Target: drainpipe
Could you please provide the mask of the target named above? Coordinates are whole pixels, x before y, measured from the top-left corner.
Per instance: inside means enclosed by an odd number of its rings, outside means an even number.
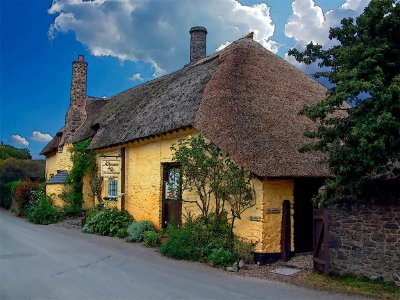
[[[121,150],[121,195],[122,193],[121,200],[121,211],[124,211],[125,209],[125,147],[122,147]]]

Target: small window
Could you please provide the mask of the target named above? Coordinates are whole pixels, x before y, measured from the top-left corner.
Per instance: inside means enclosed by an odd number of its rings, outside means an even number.
[[[62,153],[63,151],[63,145],[60,145],[58,148],[58,153]]]
[[[117,198],[117,180],[112,178],[111,177],[108,181],[108,197],[111,198]]]

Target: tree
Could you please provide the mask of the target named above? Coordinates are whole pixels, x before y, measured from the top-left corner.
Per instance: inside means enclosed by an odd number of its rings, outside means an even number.
[[[4,160],[10,157],[12,157],[18,159],[30,159],[32,158],[28,149],[19,149],[14,147],[10,145],[0,145],[0,160]]]
[[[355,200],[357,196],[372,179],[397,170],[399,165],[400,137],[400,2],[395,0],[372,0],[363,13],[355,21],[351,18],[342,19],[340,28],[330,28],[329,39],[336,39],[338,43],[325,50],[320,45],[311,43],[307,45],[304,53],[292,48],[289,52],[297,61],[309,64],[316,62],[325,70],[315,73],[315,77],[326,77],[334,86],[328,92],[327,98],[314,105],[304,107],[300,113],[317,122],[318,126],[314,131],[308,131],[304,134],[313,139],[313,143],[304,146],[300,151],[320,151],[327,154],[327,161],[335,177],[326,181],[326,195],[334,195],[336,200]]]
[[[170,149],[174,151],[173,159],[181,165],[183,182],[182,189],[196,192],[199,198],[194,200],[184,199],[181,201],[194,203],[198,206],[205,221],[209,220],[210,208],[214,208],[215,222],[218,223],[223,216],[225,209],[225,204],[229,202],[229,207],[231,214],[231,229],[232,233],[235,219],[240,218],[241,214],[247,209],[255,205],[255,197],[252,176],[246,169],[238,166],[227,156],[222,153],[219,148],[212,143],[206,141],[202,135],[196,137],[185,139],[180,139],[177,148],[174,144]]]

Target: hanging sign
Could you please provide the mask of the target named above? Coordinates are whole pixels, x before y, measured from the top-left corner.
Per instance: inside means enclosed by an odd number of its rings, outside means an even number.
[[[105,177],[116,176],[120,174],[121,167],[120,164],[120,160],[118,159],[103,159],[101,162],[101,175]]]

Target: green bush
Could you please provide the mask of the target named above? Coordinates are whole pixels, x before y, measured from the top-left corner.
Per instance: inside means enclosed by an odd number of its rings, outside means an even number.
[[[122,229],[126,229],[132,221],[132,217],[125,211],[120,211],[114,208],[112,209],[104,209],[99,211],[90,218],[86,223],[82,229],[83,232],[88,233],[95,233],[101,235],[112,236],[116,236],[120,237],[125,235]]]
[[[254,247],[252,243],[249,243],[235,237],[233,251],[239,260],[242,259],[245,263],[249,264],[254,262],[254,254],[253,249]]]
[[[32,199],[31,195],[33,191],[34,192],[44,190],[42,185],[37,182],[33,182],[29,180],[24,180],[24,181],[15,186],[14,197],[19,214],[23,215],[27,213],[27,209],[28,210],[31,203],[30,203]]]
[[[155,230],[151,230],[149,231],[145,231],[143,234],[143,244],[147,247],[156,247],[160,245],[160,242],[161,234],[154,231]]]
[[[231,265],[235,262],[237,258],[236,256],[231,250],[222,248],[216,248],[214,249],[213,249],[208,257],[208,259],[214,266],[218,267],[220,266],[225,267],[229,265]]]
[[[60,215],[57,210],[54,206],[51,199],[42,192],[41,191],[37,199],[33,200],[30,206],[27,210],[27,217],[29,221],[33,223],[47,225],[47,224],[56,223],[60,219]]]
[[[125,228],[122,228],[118,229],[116,236],[116,237],[121,238],[121,239],[126,237],[127,229],[128,228],[123,227]]]
[[[160,253],[171,258],[198,261],[208,261],[208,258],[214,249],[221,248],[231,250],[233,246],[233,242],[231,232],[227,222],[220,222],[217,227],[212,219],[205,220],[201,218],[194,219],[189,216],[184,224],[179,228],[169,228],[167,231],[168,241],[160,246]]]
[[[21,181],[23,180],[18,180],[7,183],[0,183],[0,207],[2,207],[6,209],[10,209],[11,205],[11,196],[12,194],[15,190],[16,186],[23,182]]]
[[[154,230],[153,224],[149,221],[141,221],[139,222],[135,222],[131,223],[127,229],[127,236],[126,241],[131,242],[139,242],[143,241],[143,234],[145,231],[149,231]]]

